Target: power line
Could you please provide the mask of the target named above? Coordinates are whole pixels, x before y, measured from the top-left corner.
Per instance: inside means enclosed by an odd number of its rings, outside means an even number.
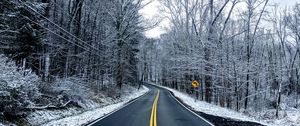
[[[61,12],[65,14],[72,19],[73,17],[68,13],[63,10],[65,9],[60,6],[58,5],[60,4],[56,4],[58,3],[53,2],[56,6],[57,7],[61,10]],[[84,27],[80,27],[83,29],[87,31],[89,30]],[[75,23],[82,25],[76,20],[75,21],[74,19]],[[107,40],[102,40],[102,42],[107,42]],[[97,11],[96,13],[98,13],[98,8]],[[97,17],[97,16],[96,15],[96,17]],[[88,40],[88,42],[89,42],[89,41]]]
[[[43,28],[55,35],[56,35],[61,38],[69,42],[82,48],[83,49],[84,49],[89,52],[93,53],[99,56],[101,56],[97,53],[95,53],[91,51],[87,48],[83,46],[73,42],[74,41],[71,41],[62,36],[47,28],[43,26],[39,23],[35,21],[32,20],[26,16],[22,14],[20,14],[21,16],[35,24],[38,25]],[[6,6],[3,7],[7,7],[6,8],[11,10],[13,8],[10,8]]]
[[[33,11],[41,16],[49,22],[65,32],[70,35],[74,38],[78,40],[77,43],[79,41],[83,43],[84,44],[90,48],[95,50],[101,52],[101,51],[95,48],[79,38],[75,36],[58,25],[50,20],[50,19],[46,17],[42,14],[38,12],[34,9],[21,0],[17,0],[20,2],[24,5],[31,9]],[[85,46],[85,45],[81,45],[84,46]]]
[[[66,38],[62,36],[47,28],[43,26],[37,22],[34,21],[27,17],[23,15],[20,16],[22,16],[28,20],[36,24],[37,25],[38,25],[43,28],[55,35],[56,35],[61,38],[73,44],[82,48],[83,49],[84,49],[89,52],[93,53],[95,52],[93,52],[87,48],[72,41],[67,39],[68,38]],[[101,56],[97,53],[94,53],[99,56]]]
[[[78,38],[64,29],[55,23],[50,20],[50,19],[46,17],[42,14],[38,12],[34,9],[21,0],[18,1],[20,2],[24,5],[31,9],[32,10],[36,13],[43,17],[45,19],[49,22],[53,24],[57,27],[65,32],[78,40],[83,43],[89,45],[87,46],[93,47],[91,46],[82,40]],[[96,48],[95,50],[97,50]]]
[[[61,11],[62,12],[68,16],[72,19],[73,18],[70,14],[64,11],[62,7],[59,6],[56,2],[53,2],[54,4],[57,5],[56,7],[58,7]],[[80,25],[82,25],[77,20],[74,20],[76,24],[76,23]],[[86,28],[83,27],[83,29],[87,30]],[[73,20],[72,21],[73,21]]]

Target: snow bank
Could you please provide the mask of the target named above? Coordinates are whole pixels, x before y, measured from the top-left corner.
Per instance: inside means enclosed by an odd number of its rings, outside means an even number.
[[[176,97],[182,100],[182,102],[183,102],[191,107],[192,107],[193,110],[197,111],[216,116],[228,118],[235,120],[246,121],[259,123],[264,125],[275,126],[300,126],[300,111],[295,109],[286,112],[287,116],[284,118],[278,120],[272,119],[266,120],[259,120],[254,117],[250,117],[242,113],[232,110],[215,105],[207,103],[207,102],[197,100],[195,103],[195,99],[187,94],[177,91],[177,90],[162,86],[158,85],[155,85],[164,88],[172,92],[175,96]]]
[[[120,102],[116,103],[111,103],[111,104],[104,107],[102,107],[87,111],[77,115],[68,117],[62,119],[49,122],[43,125],[44,126],[75,126],[88,124],[88,123],[93,121],[113,111],[121,107],[130,101],[144,94],[150,90],[146,87],[144,86],[139,90],[135,89],[135,88],[131,90],[124,90],[122,93],[120,100]]]
[[[77,114],[79,114],[82,110],[78,109],[80,108],[72,108],[63,109],[49,110],[40,110],[33,112],[26,117],[26,121],[30,123],[32,125],[40,125],[44,123],[49,121],[50,120],[54,120],[59,119],[65,117],[71,116]]]
[[[271,117],[272,118],[267,119],[263,119],[262,121],[267,123],[268,125],[273,126],[300,126],[300,110],[294,109],[295,110],[288,109],[290,110],[286,110],[280,113],[281,117],[279,119],[275,119]],[[274,115],[276,111],[275,109],[270,109],[272,110],[268,110],[264,112],[261,113],[264,113],[266,116],[266,114],[271,113],[273,115]],[[282,116],[283,115],[285,116]]]
[[[3,120],[0,120],[0,125],[1,126],[17,126],[17,125],[7,122],[8,121],[1,122]]]

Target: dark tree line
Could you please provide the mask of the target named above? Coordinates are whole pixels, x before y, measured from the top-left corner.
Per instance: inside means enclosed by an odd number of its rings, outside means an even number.
[[[33,109],[54,108],[66,107],[70,104],[78,106],[93,95],[109,92],[113,96],[119,95],[121,89],[123,85],[137,86],[139,79],[138,66],[139,60],[137,55],[139,51],[139,45],[145,38],[142,33],[144,29],[139,11],[144,5],[141,0],[0,0],[0,56],[2,65],[0,67],[7,67],[3,72],[11,70],[14,74],[6,77],[5,73],[0,72],[0,100],[1,98],[0,106],[8,109],[0,109],[0,119],[5,110],[5,116],[19,116],[21,112]],[[10,78],[17,78],[28,81],[20,83],[17,87],[10,86],[14,84]],[[34,77],[34,83],[30,81],[29,75]],[[31,70],[37,75],[40,81],[37,80],[37,77],[31,74]],[[18,66],[13,68],[11,60]],[[20,98],[14,97],[13,94],[17,94]],[[2,54],[9,58],[7,59],[2,56]],[[8,111],[13,109],[17,111]],[[22,72],[22,76],[18,75]],[[1,60],[6,59],[6,62]]]
[[[135,84],[137,79],[137,73],[136,69],[138,60],[136,56],[139,42],[143,39],[140,14],[138,12],[142,6],[141,1],[125,0],[117,0],[109,1],[103,0],[99,1],[91,0],[34,0],[30,1],[20,0],[2,0],[1,3],[1,51],[16,61],[20,66],[25,65],[24,67],[32,69],[47,82],[53,81],[55,77],[66,77],[75,76],[86,77],[90,81],[97,81],[97,83],[104,85],[104,80],[111,80],[109,84],[117,84],[121,87],[122,84]]]

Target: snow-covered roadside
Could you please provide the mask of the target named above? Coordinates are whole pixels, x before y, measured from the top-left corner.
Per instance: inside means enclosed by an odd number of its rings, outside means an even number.
[[[170,88],[158,85],[155,85],[164,88],[172,92],[175,96],[176,97],[182,100],[182,102],[183,102],[191,107],[196,111],[202,112],[208,114],[221,117],[228,118],[235,120],[246,121],[259,123],[264,125],[277,126],[284,126],[282,125],[289,126],[293,126],[300,125],[300,112],[298,111],[290,111],[290,113],[287,113],[287,117],[283,119],[279,120],[260,120],[253,118],[255,117],[250,117],[242,113],[215,105],[207,103],[207,102],[197,100],[196,103],[193,97],[189,96],[189,95]],[[156,84],[151,83],[154,85]]]
[[[1,126],[17,126],[17,125],[10,123],[6,122],[6,123],[1,122],[3,120],[0,120],[0,125]]]
[[[104,107],[98,108],[88,111],[82,113],[77,115],[64,118],[59,120],[55,120],[47,123],[42,126],[75,126],[87,124],[119,108],[123,106],[127,103],[136,98],[148,92],[150,90],[146,87],[144,86],[139,90],[137,90],[133,92],[123,92],[123,93],[120,99],[122,101],[115,104],[108,105]]]
[[[299,108],[298,110],[294,109],[296,110],[286,110],[285,112],[286,116],[283,118],[276,120],[272,119],[262,120],[271,124],[268,125],[276,126],[274,125],[279,126],[300,126],[300,112]],[[272,113],[274,116],[275,111],[276,110],[270,112],[274,112]]]

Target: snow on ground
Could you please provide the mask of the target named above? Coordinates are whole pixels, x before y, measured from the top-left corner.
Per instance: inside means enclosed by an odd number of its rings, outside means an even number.
[[[17,126],[17,125],[10,123],[6,121],[0,120],[0,126]]]
[[[279,119],[265,119],[261,121],[263,121],[267,123],[267,124],[271,126],[271,125],[274,126],[300,126],[300,110],[295,109],[293,110],[287,110],[284,112],[285,116],[286,117],[282,117]],[[274,114],[275,112],[275,110],[270,111],[269,109],[268,113],[272,112],[270,113]]]
[[[34,112],[30,114],[26,117],[27,122],[28,122],[32,125],[40,125],[44,123],[49,121],[50,120],[54,120],[78,114],[82,111],[78,108],[74,107],[65,109],[47,110],[39,110]]]
[[[0,121],[0,126],[6,126],[4,123],[3,125]]]
[[[144,94],[150,90],[147,87],[143,86],[139,91],[136,89],[133,90],[135,91],[129,91],[131,92],[124,91],[121,96],[121,101],[115,104],[108,105],[104,107],[98,108],[88,111],[82,113],[77,115],[64,118],[59,120],[55,120],[47,123],[42,126],[75,126],[88,124],[88,123],[93,121],[123,106],[127,103],[136,98]]]
[[[287,116],[284,118],[277,120],[272,119],[266,120],[259,120],[253,117],[250,117],[242,113],[232,110],[215,105],[207,103],[207,102],[197,100],[195,103],[195,99],[187,94],[181,92],[170,88],[158,85],[156,86],[158,86],[166,89],[172,92],[175,96],[176,97],[180,99],[186,104],[193,108],[196,111],[202,112],[208,114],[216,116],[228,118],[236,120],[254,122],[259,123],[264,125],[275,126],[300,126],[300,111],[295,109],[296,110],[287,111]]]

